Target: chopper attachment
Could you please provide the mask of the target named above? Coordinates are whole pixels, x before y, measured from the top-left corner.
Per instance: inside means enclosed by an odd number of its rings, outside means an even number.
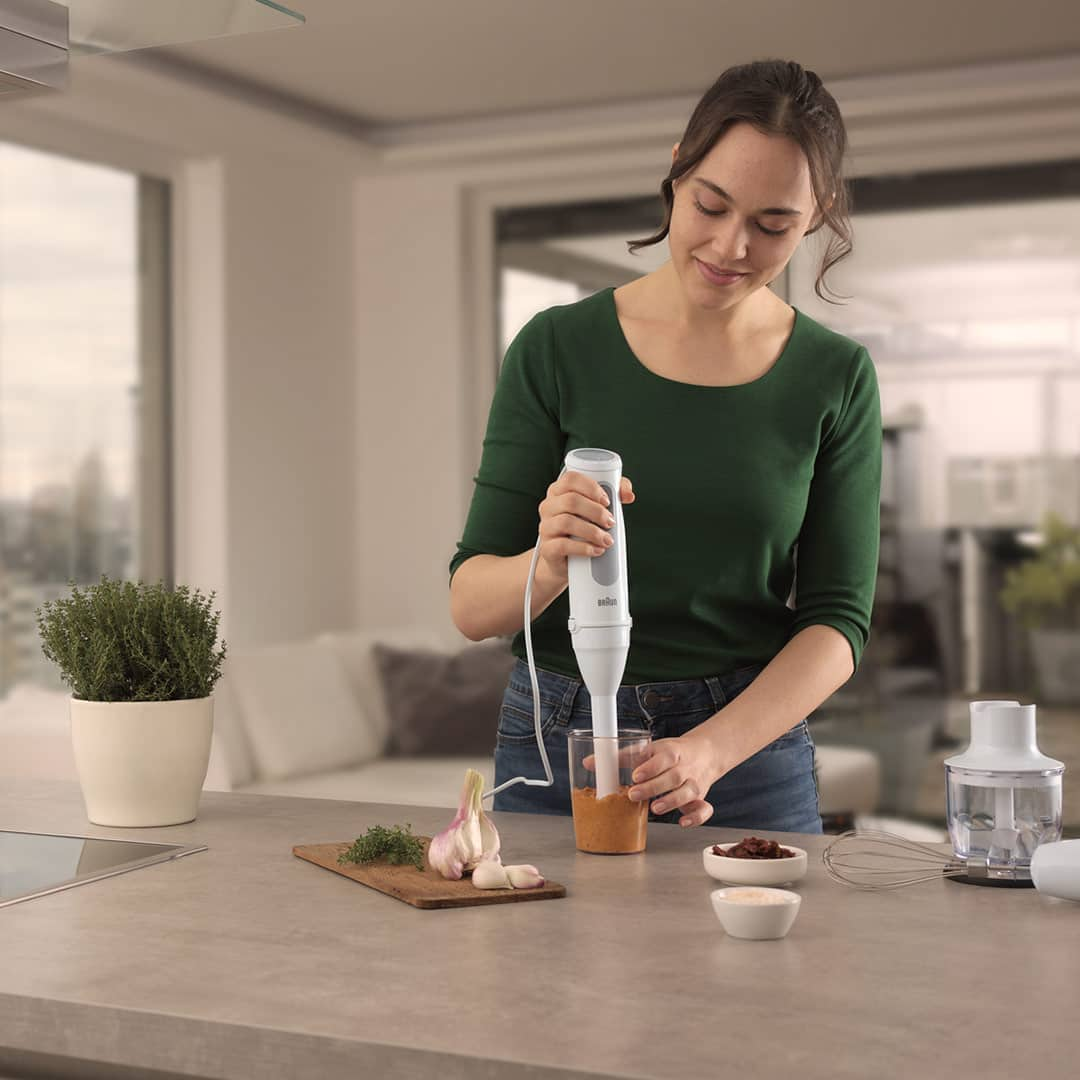
[[[1064,764],[1040,753],[1036,740],[1036,707],[1012,701],[977,701],[970,704],[971,742],[966,751],[945,760],[948,828],[955,855],[962,860],[985,860],[991,868],[1015,869],[1021,879],[1028,879],[1032,856],[1039,845],[1059,841],[1062,827],[1061,789]]]

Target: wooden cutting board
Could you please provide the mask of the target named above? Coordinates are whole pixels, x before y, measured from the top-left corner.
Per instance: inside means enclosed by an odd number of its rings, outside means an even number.
[[[567,895],[565,886],[549,880],[541,887],[533,889],[477,889],[468,878],[456,881],[447,880],[427,865],[426,856],[430,838],[420,837],[424,844],[425,868],[422,872],[411,865],[392,865],[380,859],[367,864],[338,863],[338,857],[352,845],[348,842],[293,846],[292,852],[296,856],[419,908],[451,908],[559,898]]]

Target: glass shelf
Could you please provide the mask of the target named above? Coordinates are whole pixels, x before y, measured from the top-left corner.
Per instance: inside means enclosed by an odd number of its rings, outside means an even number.
[[[306,22],[303,15],[271,0],[60,0],[61,6],[69,8],[69,45],[71,54],[113,53],[298,26]]]

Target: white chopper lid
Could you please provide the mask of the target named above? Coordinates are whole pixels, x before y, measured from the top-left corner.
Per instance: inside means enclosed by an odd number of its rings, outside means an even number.
[[[1028,773],[1063,772],[1064,763],[1041,754],[1036,741],[1036,705],[1021,706],[1017,701],[977,701],[970,704],[971,742],[965,751],[946,759],[945,766],[989,772]]]

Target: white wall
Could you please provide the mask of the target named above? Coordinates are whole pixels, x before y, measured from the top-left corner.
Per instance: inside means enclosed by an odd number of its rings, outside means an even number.
[[[347,171],[333,172],[298,161],[272,164],[247,156],[226,167],[224,205],[226,328],[227,579],[231,596],[232,636],[236,641],[282,641],[353,622],[356,533],[356,373],[359,359],[352,317],[354,298],[354,233],[351,223],[351,177]]]
[[[358,540],[356,574],[357,622],[365,626],[422,623],[450,627],[446,569],[458,525],[468,368],[462,355],[465,262],[458,186],[440,175],[423,174],[374,176],[358,181],[354,193],[357,248],[356,333],[359,342],[356,403]]]

